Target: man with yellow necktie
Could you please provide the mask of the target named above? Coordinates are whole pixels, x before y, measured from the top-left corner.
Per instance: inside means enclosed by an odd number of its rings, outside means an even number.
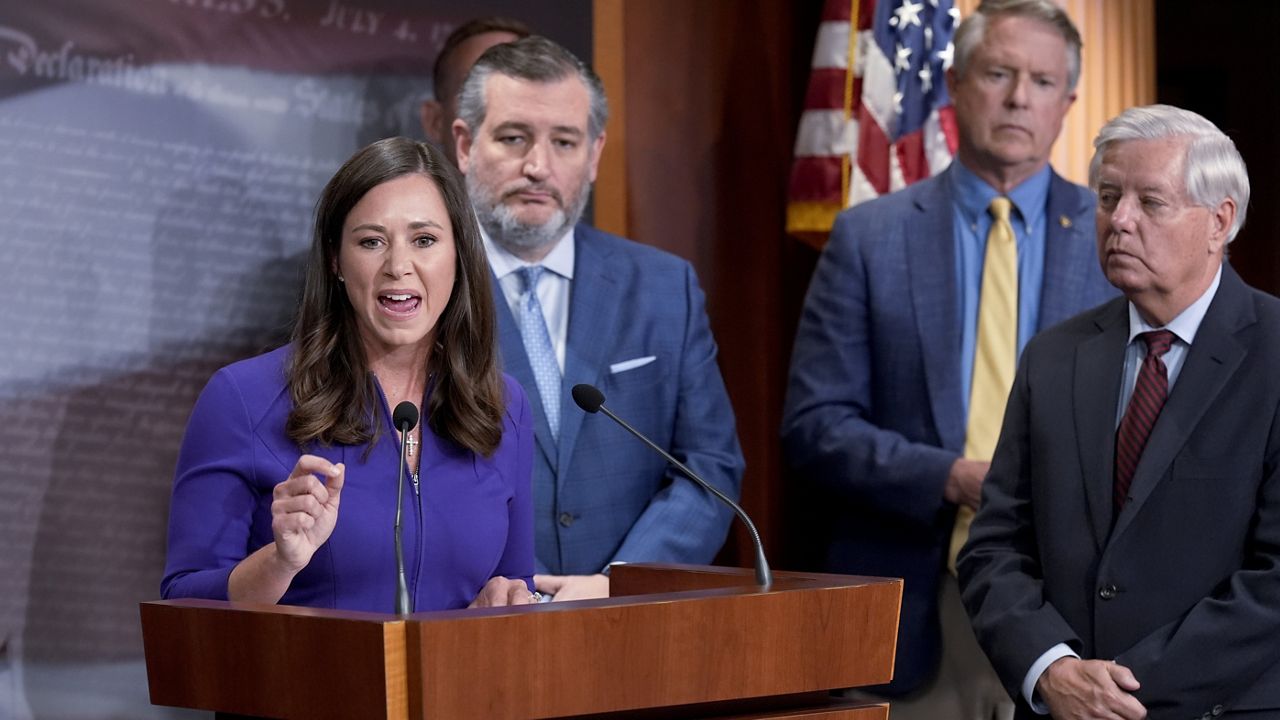
[[[1091,229],[1095,199],[1086,189],[1063,180],[1048,165],[1050,150],[1072,101],[1080,66],[1080,34],[1052,0],[987,0],[955,31],[954,65],[946,74],[960,138],[955,162],[940,175],[842,213],[812,279],[795,342],[781,433],[791,468],[818,489],[831,516],[824,567],[833,572],[905,578],[894,682],[877,691],[893,700],[893,718],[981,720],[1012,717],[1014,706],[976,643],[959,598],[953,563],[981,494],[1020,350],[1033,334],[1116,295],[1098,268]]]

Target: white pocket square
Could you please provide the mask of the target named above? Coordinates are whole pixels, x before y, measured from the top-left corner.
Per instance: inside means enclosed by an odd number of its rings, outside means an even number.
[[[656,360],[656,356],[646,356],[617,363],[611,364],[609,368],[611,374],[615,374],[635,369],[650,364]]]

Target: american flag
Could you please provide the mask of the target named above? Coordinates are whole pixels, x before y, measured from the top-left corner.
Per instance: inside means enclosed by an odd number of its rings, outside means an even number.
[[[823,244],[838,211],[900,188],[943,170],[950,162],[958,142],[954,117],[943,74],[952,65],[952,37],[960,16],[952,0],[826,0],[813,56],[812,69],[797,137],[788,193],[787,232],[819,246]]]

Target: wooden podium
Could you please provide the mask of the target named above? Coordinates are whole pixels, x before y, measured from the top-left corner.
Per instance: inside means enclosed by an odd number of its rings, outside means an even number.
[[[613,568],[610,599],[499,608],[421,613],[404,616],[195,600],[149,602],[140,604],[147,669],[152,703],[272,718],[503,719],[542,718],[803,718],[807,720],[886,720],[887,705],[866,705],[830,697],[829,689],[885,683],[892,677],[902,580],[779,571],[769,592],[759,592],[749,569],[635,563]]]

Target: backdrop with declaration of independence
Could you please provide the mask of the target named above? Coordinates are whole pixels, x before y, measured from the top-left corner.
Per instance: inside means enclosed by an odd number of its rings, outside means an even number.
[[[281,343],[293,312],[314,202],[324,182],[356,148],[397,133],[421,138],[416,106],[431,89],[431,63],[448,32],[472,17],[500,14],[518,17],[587,59],[591,55],[591,0],[426,2],[405,0],[44,0],[38,3],[7,3],[0,24],[0,379],[0,720],[183,717],[190,714],[148,706],[136,603],[157,597],[164,556],[168,496],[177,449],[193,400],[215,368]]]

